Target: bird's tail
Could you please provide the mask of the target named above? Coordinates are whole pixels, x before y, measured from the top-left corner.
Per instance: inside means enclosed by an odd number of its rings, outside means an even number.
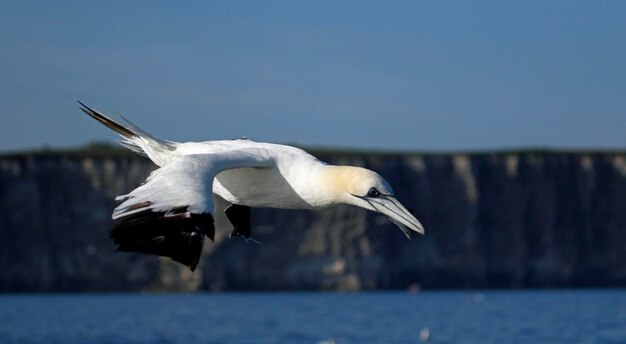
[[[107,127],[118,133],[123,138],[117,141],[125,147],[139,154],[149,157],[153,162],[159,166],[165,165],[171,158],[170,152],[176,149],[176,144],[170,141],[159,139],[144,131],[125,118],[120,114],[117,115],[123,120],[123,124],[117,122],[98,110],[93,109],[78,101],[81,106],[80,109],[85,113]]]

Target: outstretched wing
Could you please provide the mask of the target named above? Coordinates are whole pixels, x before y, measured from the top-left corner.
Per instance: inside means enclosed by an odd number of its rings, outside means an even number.
[[[78,101],[81,106],[80,108],[83,112],[117,133],[123,138],[117,141],[122,145],[137,153],[150,158],[153,162],[159,166],[163,166],[169,163],[175,155],[171,154],[177,147],[178,143],[157,138],[144,131],[135,125],[118,113],[118,115],[123,121],[123,123],[119,123],[107,115],[84,104]]]
[[[119,221],[110,233],[120,251],[132,251],[168,257],[189,267],[193,271],[197,267],[201,254],[205,235],[213,240],[214,236],[212,187],[215,176],[223,170],[245,167],[267,168],[274,166],[274,160],[267,150],[256,148],[225,151],[216,153],[178,156],[162,167],[154,171],[143,184],[128,194],[116,197],[122,203],[113,211],[113,219]]]

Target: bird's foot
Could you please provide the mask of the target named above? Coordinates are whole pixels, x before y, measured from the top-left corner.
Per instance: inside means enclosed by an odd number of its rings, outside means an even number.
[[[252,243],[259,245],[261,245],[261,242],[250,237],[246,238],[243,239],[245,240],[247,244]]]

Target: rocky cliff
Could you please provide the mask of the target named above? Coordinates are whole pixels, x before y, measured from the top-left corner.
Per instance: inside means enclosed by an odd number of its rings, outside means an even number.
[[[316,152],[317,156],[329,163],[359,165],[376,170],[394,186],[398,198],[412,210],[426,227],[427,235],[408,241],[396,227],[381,216],[351,207],[339,207],[319,212],[264,209],[253,209],[253,235],[262,245],[248,244],[240,238],[226,238],[230,228],[224,217],[217,217],[218,230],[215,244],[207,241],[200,267],[194,274],[167,259],[116,252],[107,234],[113,223],[109,216],[115,205],[114,196],[136,187],[155,166],[145,159],[116,150],[101,152],[44,152],[0,156],[0,291],[251,290],[364,290],[417,287],[432,288],[492,288],[626,286],[626,152],[513,152],[462,154],[377,154]]]

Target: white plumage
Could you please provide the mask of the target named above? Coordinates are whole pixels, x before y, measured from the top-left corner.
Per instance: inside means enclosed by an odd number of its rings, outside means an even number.
[[[393,197],[393,191],[387,182],[375,172],[357,167],[328,165],[302,150],[291,146],[255,142],[248,139],[179,143],[156,138],[124,119],[125,124],[119,124],[102,113],[92,109],[79,102],[84,112],[121,135],[120,144],[149,158],[160,167],[147,178],[145,183],[129,193],[116,198],[123,202],[113,211],[113,218],[119,222],[112,231],[112,236],[121,251],[134,251],[167,256],[188,266],[193,270],[198,264],[205,234],[213,240],[213,193],[217,194],[233,205],[224,211],[235,228],[231,235],[241,235],[250,238],[249,207],[263,207],[301,209],[325,208],[339,204],[351,204],[387,215],[409,238],[412,231],[423,234],[423,228],[417,219]]]

